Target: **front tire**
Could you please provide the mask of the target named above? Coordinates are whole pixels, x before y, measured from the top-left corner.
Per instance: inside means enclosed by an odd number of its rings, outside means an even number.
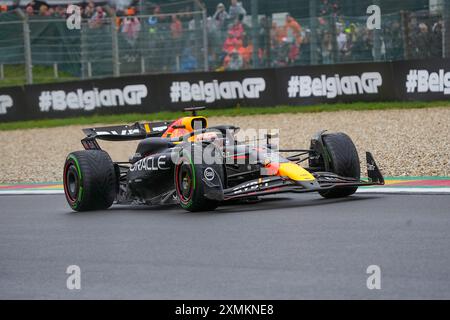
[[[174,174],[174,180],[176,193],[180,206],[184,209],[191,212],[207,211],[211,211],[216,209],[220,203],[219,201],[210,199],[205,196],[206,187],[204,182],[205,170],[219,175],[221,181],[223,181],[223,169],[221,163],[206,164],[196,155],[201,155],[203,150],[200,145],[194,145],[192,151],[196,151],[197,153],[194,158],[193,152],[188,152],[187,150],[183,150],[182,154],[175,167]],[[219,152],[217,148],[215,152]],[[216,155],[220,158],[220,154]],[[197,158],[197,162],[193,160]]]
[[[84,150],[70,153],[66,159],[64,170],[63,182],[66,199],[70,207],[76,211],[82,211],[101,210],[109,208],[115,200],[117,179],[114,165],[110,157],[105,151],[99,150]]]
[[[322,136],[323,142],[329,157],[330,170],[334,173],[341,176],[354,178],[360,180],[360,162],[356,147],[350,137],[344,133],[334,133],[332,134],[326,134]],[[325,198],[339,198],[349,196],[353,194],[357,191],[358,187],[338,187],[328,190],[319,192],[319,194]]]

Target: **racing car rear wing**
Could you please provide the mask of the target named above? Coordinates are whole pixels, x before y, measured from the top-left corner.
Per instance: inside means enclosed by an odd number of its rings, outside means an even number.
[[[124,125],[101,127],[82,129],[86,136],[81,142],[83,146],[86,150],[99,150],[101,149],[96,140],[97,139],[109,141],[122,141],[141,140],[150,137],[161,137],[168,128],[174,121],[164,121],[160,122],[142,123],[137,122],[132,125]]]
[[[169,126],[174,121],[162,121],[164,122],[141,123],[137,122],[132,125],[124,125],[103,127],[89,128],[83,129],[83,131],[87,137],[94,137],[98,139],[112,141],[118,141],[135,140],[142,139],[148,137],[157,137],[161,136],[167,130]]]

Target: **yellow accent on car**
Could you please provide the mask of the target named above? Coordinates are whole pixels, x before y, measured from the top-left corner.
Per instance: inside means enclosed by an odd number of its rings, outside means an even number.
[[[208,122],[206,118],[202,116],[196,116],[192,117],[186,117],[182,118],[182,125],[186,127],[184,128],[189,131],[192,131],[196,128],[193,128],[193,126],[196,120],[199,120],[203,122],[203,126],[205,129],[208,125]]]
[[[314,176],[306,170],[300,166],[296,164],[288,162],[289,163],[280,163],[279,166],[278,175],[287,177],[295,181],[306,181],[315,180]]]
[[[146,133],[150,133],[151,131],[151,129],[148,123],[145,123],[144,127],[146,132]]]

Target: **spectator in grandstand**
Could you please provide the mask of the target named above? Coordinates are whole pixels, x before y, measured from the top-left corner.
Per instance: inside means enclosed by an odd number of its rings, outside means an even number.
[[[433,24],[431,35],[430,43],[430,56],[433,57],[438,58],[442,58],[443,56],[442,44],[443,30],[443,22],[444,21],[440,20]]]
[[[48,16],[48,6],[43,4],[39,7],[39,15],[42,16]]]
[[[339,7],[338,2],[337,0],[322,0],[320,5],[319,6],[319,11],[321,16],[333,15],[335,16],[337,15],[339,11]]]
[[[87,19],[93,18],[92,17],[95,13],[95,4],[91,1],[89,1],[87,5],[85,7],[83,11],[83,17]]]
[[[33,16],[34,14],[34,10],[32,5],[30,3],[26,8],[25,10],[27,15],[29,16]]]
[[[48,8],[48,10],[46,16],[52,17],[56,17],[55,10],[53,7],[52,7]]]
[[[242,57],[243,61],[243,68],[248,68],[251,66],[251,62],[254,48],[253,45],[252,41],[249,38],[246,45],[242,45],[238,48],[238,52],[241,57]]]
[[[301,43],[301,35],[302,29],[299,23],[289,14],[287,14],[285,22],[284,29],[285,36],[291,43],[295,43],[298,47]]]
[[[152,33],[149,45],[151,46],[151,50],[153,57],[152,61],[154,66],[156,70],[162,70],[164,71],[171,70],[174,65],[174,60],[175,58],[173,50],[173,44],[171,40],[171,22],[169,17],[163,14],[160,7],[156,6],[153,11],[154,15],[147,20],[152,28],[148,31]]]
[[[226,39],[223,46],[223,50],[226,54],[230,54],[236,47],[239,47],[239,43],[243,42],[242,41],[234,36],[235,35],[229,35]]]
[[[226,21],[227,21],[229,17],[227,11],[226,13],[225,7],[223,3],[219,3],[217,6],[216,11],[212,17],[215,23],[216,30],[223,31],[226,29],[227,25]]]
[[[228,32],[229,35],[234,37],[237,38],[242,39],[244,36],[244,26],[240,19],[236,19],[234,23],[230,28]]]
[[[54,7],[54,16],[60,18],[65,18],[66,16],[66,8],[63,7],[58,5],[59,6]],[[84,13],[84,10],[81,12]]]
[[[6,5],[0,5],[0,13],[3,13],[8,11],[8,6]]]
[[[182,36],[183,31],[183,27],[181,22],[177,15],[172,15],[172,22],[170,26],[171,31],[172,39],[177,40],[179,40]]]
[[[280,32],[279,36],[282,36],[281,40],[289,44],[289,51],[288,58],[289,64],[294,63],[298,58],[299,54],[299,50],[302,39],[301,37],[302,29],[299,23],[288,13],[285,20],[285,24],[283,28]]]
[[[427,58],[429,57],[430,49],[430,35],[428,31],[428,26],[424,23],[420,23],[419,26],[419,31],[414,40],[415,47],[414,48],[414,54],[415,58]]]
[[[300,54],[298,60],[300,65],[309,65],[311,61],[311,31],[310,29],[306,29],[302,37],[302,40],[300,48]]]
[[[260,19],[258,37],[258,43],[259,53],[258,51],[259,63],[264,66],[267,62],[268,52],[268,45],[270,45],[271,29],[270,23],[269,19],[265,16]]]
[[[399,60],[404,58],[403,42],[401,26],[399,21],[395,21],[390,24],[384,29],[385,39],[387,51],[387,60]]]
[[[131,14],[130,12],[123,20],[122,25],[122,29],[121,31],[129,45],[133,47],[135,45],[137,38],[138,40],[139,33],[141,29],[141,25],[139,19]]]
[[[101,6],[99,6],[95,8],[95,12],[89,21],[89,24],[90,28],[97,28],[102,26],[107,15],[106,14],[106,13]]]
[[[275,21],[274,22],[273,20],[272,25],[270,32],[270,37],[272,46],[276,46],[277,45],[281,42],[284,37],[284,29],[279,27]]]
[[[333,55],[333,39],[332,35],[330,31],[326,30],[323,35],[321,46],[322,60],[323,65],[324,64],[331,64],[334,62]]]
[[[172,21],[170,25],[171,35],[173,50],[174,55],[176,56],[180,55],[181,51],[181,48],[182,44],[181,44],[183,32],[183,27],[181,22],[177,15],[172,15]]]
[[[271,65],[275,67],[282,67],[287,66],[290,62],[290,57],[292,56],[291,51],[291,43],[288,42],[287,38],[283,38],[281,41],[277,41],[273,47],[272,46],[273,52],[273,59]]]
[[[212,65],[221,64],[223,60],[222,52],[222,48],[227,38],[227,28],[228,14],[223,3],[219,3],[214,14],[208,21],[209,40],[211,57],[212,61],[211,60]]]
[[[366,28],[364,28],[362,35],[362,41],[363,45],[361,54],[360,55],[361,61],[369,61],[373,60],[373,31]]]
[[[348,47],[348,42],[347,44],[348,39],[343,26],[340,22],[336,24],[337,30],[337,34],[336,39],[338,51],[338,59],[339,61],[343,61],[345,56],[347,55]]]
[[[229,19],[232,23],[240,16],[245,16],[247,13],[241,2],[239,2],[236,0],[231,0],[231,4],[230,6],[228,15]]]
[[[228,57],[227,55],[225,66],[225,70],[233,71],[234,70],[239,70],[243,68],[243,66],[244,62],[242,57],[239,54],[237,50],[234,50]]]
[[[339,31],[340,32],[337,37],[337,42],[339,53],[338,51],[340,61],[344,62],[347,61],[352,61],[354,58],[354,49],[357,49],[358,31],[357,27],[354,23],[350,23],[349,27],[341,27],[344,29]],[[356,48],[355,47],[356,44]]]
[[[180,61],[180,68],[182,72],[189,72],[196,71],[198,67],[198,63],[197,60],[193,54],[192,49],[191,47],[185,47],[183,51]]]

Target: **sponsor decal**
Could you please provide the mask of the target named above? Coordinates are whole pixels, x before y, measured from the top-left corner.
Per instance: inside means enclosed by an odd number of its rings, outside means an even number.
[[[184,102],[200,102],[213,103],[219,100],[250,99],[259,99],[261,94],[266,88],[266,83],[264,78],[259,77],[257,78],[247,78],[242,81],[222,81],[214,80],[210,82],[199,81],[198,83],[192,83],[187,81],[173,82],[170,89],[171,103]]]
[[[124,129],[119,132],[115,130],[107,131],[96,131],[97,135],[118,135],[125,136],[137,134],[140,134],[140,130],[136,128],[137,129]]]
[[[13,105],[13,99],[8,95],[0,95],[0,114],[6,114],[8,110],[7,109],[12,107]]]
[[[406,77],[405,88],[406,86],[407,93],[426,93],[430,92],[435,93],[442,93],[446,95],[450,95],[450,71],[446,73],[444,69],[440,69],[436,72],[430,72],[424,69],[419,70],[417,69],[410,69]]]
[[[214,170],[210,167],[207,167],[204,171],[204,176],[206,180],[211,181],[215,178],[215,174]]]
[[[340,76],[338,73],[331,77],[323,74],[319,77],[312,77],[308,75],[292,76],[291,77],[288,83],[288,90],[289,98],[322,97],[330,99],[336,98],[337,96],[350,95],[377,94],[383,82],[382,75],[378,72],[365,72],[360,75]]]
[[[249,191],[255,191],[269,186],[270,179],[261,179],[258,181],[253,181],[246,184],[242,186],[235,187],[233,190],[233,194],[238,194]]]
[[[168,128],[168,126],[161,126],[157,127],[149,128],[152,130],[150,131],[157,132],[163,132],[167,130]]]
[[[148,91],[147,86],[142,84],[130,85],[126,86],[122,89],[108,89],[100,90],[97,88],[90,90],[77,89],[73,91],[67,92],[63,90],[47,91],[40,92],[39,101],[39,107],[42,112],[48,112],[52,110],[58,111],[73,110],[84,110],[88,111],[103,107],[124,106],[134,106],[142,104],[142,99],[147,97]]]
[[[167,157],[166,155],[162,155],[158,157],[147,157],[135,163],[130,169],[131,172],[138,171],[150,171],[167,170],[171,168],[168,166],[166,161]]]

